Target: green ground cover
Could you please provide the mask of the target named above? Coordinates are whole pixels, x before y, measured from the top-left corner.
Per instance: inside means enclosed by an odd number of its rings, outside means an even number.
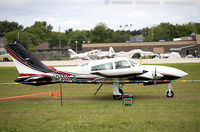
[[[116,101],[112,99],[112,85],[104,85],[98,94],[95,97],[93,94],[98,87],[98,85],[88,84],[63,84],[63,108],[60,107],[60,100],[49,97],[39,97],[5,101],[0,101],[0,131],[26,132],[49,131],[55,131],[64,132],[69,131],[73,132],[100,131],[114,132],[123,131],[153,131],[151,132],[160,131],[182,131],[180,132],[193,131],[195,132],[200,131],[200,83],[185,82],[173,82],[173,91],[175,95],[172,99],[166,98],[164,94],[167,89],[167,85],[157,85],[156,91],[153,86],[144,86],[141,84],[129,84],[124,86],[123,89],[126,92],[131,92],[134,96],[134,101],[133,106],[129,107],[122,106],[122,101]],[[31,86],[19,84],[20,85],[0,85],[0,97],[4,97],[45,92],[56,90],[59,90],[59,84],[42,86]],[[200,64],[194,64],[166,64],[164,65],[175,67],[185,71],[190,74],[182,79],[188,80],[200,80]],[[18,76],[17,70],[14,68],[0,68],[0,83],[11,82]]]

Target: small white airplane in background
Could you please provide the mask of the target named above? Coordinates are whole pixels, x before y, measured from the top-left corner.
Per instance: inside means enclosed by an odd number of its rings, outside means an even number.
[[[111,58],[113,55],[113,50],[111,46],[109,49],[109,51],[92,50],[88,52],[82,53],[78,53],[80,54],[75,53],[72,49],[68,49],[68,51],[72,54],[69,56],[73,59],[78,59],[91,60],[98,59],[107,58]]]
[[[124,52],[114,53],[114,57],[124,57],[133,58],[138,56],[138,55],[143,58],[152,58],[156,56],[157,55],[152,52],[147,51],[143,51],[140,49],[135,49],[133,50],[132,50],[128,52]]]
[[[77,59],[90,60],[90,58],[88,56],[89,53],[91,53],[95,55],[95,54],[99,53],[99,50],[92,51],[90,52],[80,53],[78,54],[71,49],[68,49],[68,50],[70,53],[70,57],[73,59]]]
[[[131,59],[129,58],[112,58],[100,60],[92,60],[87,63],[78,66],[68,67],[50,67],[46,66],[29,52],[25,48],[19,44],[10,44],[6,45],[6,49],[11,56],[14,62],[19,73],[19,77],[14,81],[19,83],[33,85],[40,85],[60,83],[78,83],[101,84],[95,93],[95,96],[104,83],[113,84],[113,99],[121,99],[123,95],[123,91],[121,89],[124,84],[135,83],[142,83],[145,85],[149,85],[164,84],[168,83],[168,89],[166,92],[166,97],[173,97],[174,94],[171,89],[171,81],[176,79],[181,78],[187,75],[187,73],[181,70],[175,68],[164,66],[160,66],[146,65],[144,66],[140,65]]]

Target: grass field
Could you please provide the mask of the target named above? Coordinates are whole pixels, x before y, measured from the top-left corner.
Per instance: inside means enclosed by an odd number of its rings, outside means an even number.
[[[116,101],[112,99],[112,85],[104,85],[98,94],[95,97],[93,94],[98,87],[98,85],[86,84],[63,84],[63,108],[60,107],[60,100],[49,97],[39,97],[6,101],[0,101],[0,131],[4,132],[26,132],[49,131],[68,132],[104,131],[108,132],[129,131],[149,131],[147,132],[163,131],[172,132],[170,131],[192,132],[192,131],[196,132],[200,131],[200,83],[195,83],[189,82],[185,83],[181,82],[173,82],[173,91],[175,95],[173,99],[166,98],[164,94],[167,89],[167,85],[158,85],[155,91],[153,86],[144,86],[141,84],[135,84],[125,85],[122,89],[126,92],[130,92],[134,94],[134,101],[133,106],[129,107],[122,106],[122,101]],[[52,91],[53,90],[59,90],[59,84],[42,86],[38,87],[18,84],[20,85],[0,85],[0,97],[4,97],[21,95]],[[188,80],[200,80],[200,64],[164,64],[166,65],[178,68],[190,74],[182,79]],[[0,83],[11,82],[18,76],[18,74],[15,68],[0,68]]]

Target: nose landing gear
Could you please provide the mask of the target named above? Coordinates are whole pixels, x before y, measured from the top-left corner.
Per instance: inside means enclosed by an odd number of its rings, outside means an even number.
[[[168,84],[168,89],[165,93],[166,97],[171,98],[175,95],[174,94],[172,90],[171,91],[172,87],[171,83]]]

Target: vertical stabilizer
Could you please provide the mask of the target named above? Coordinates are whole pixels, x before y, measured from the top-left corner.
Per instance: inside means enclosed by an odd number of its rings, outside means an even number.
[[[40,74],[54,72],[46,66],[38,59],[34,56],[21,45],[19,44],[10,44],[5,46],[6,49],[11,56],[16,67],[20,75],[29,74]]]

